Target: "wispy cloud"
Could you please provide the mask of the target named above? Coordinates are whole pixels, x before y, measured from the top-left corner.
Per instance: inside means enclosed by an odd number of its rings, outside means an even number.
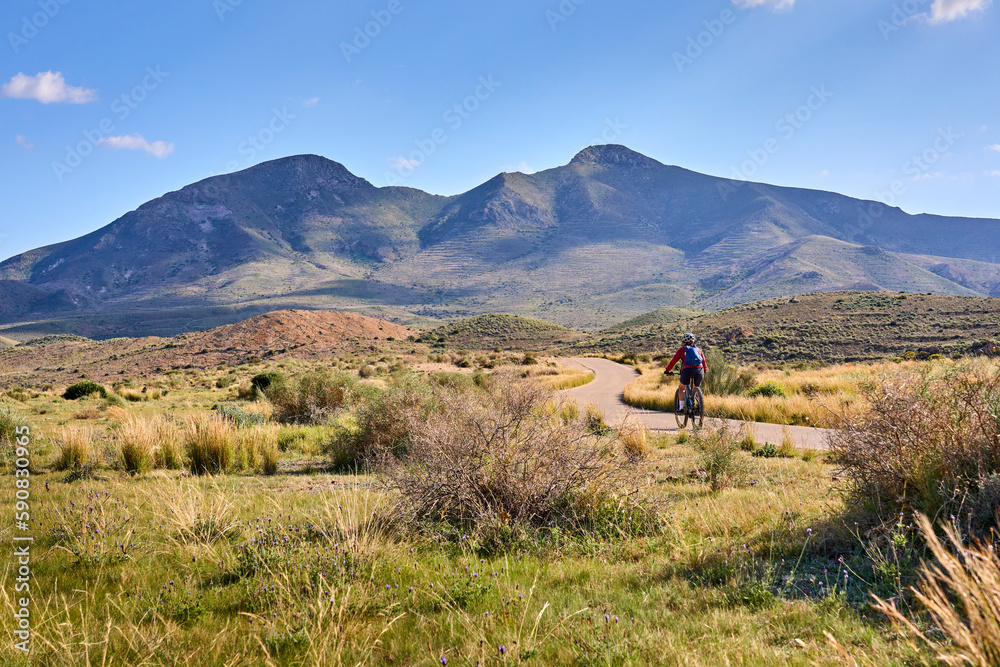
[[[529,165],[525,161],[521,161],[518,165],[514,166],[509,165],[502,167],[502,171],[506,173],[520,172],[526,174],[533,174],[536,170]]]
[[[398,171],[415,169],[422,164],[419,160],[414,160],[404,157],[391,158],[390,163],[392,168]]]
[[[34,144],[30,143],[24,135],[16,135],[15,140],[19,147],[29,150],[34,149]]]
[[[994,171],[989,171],[985,173],[989,175],[996,177],[1000,177],[1000,170],[992,170]]]
[[[302,106],[308,108],[312,107],[316,105],[320,102],[320,97],[313,97],[302,102]]]
[[[986,9],[990,4],[992,0],[935,0],[931,7],[930,23],[943,23],[961,19],[974,12],[980,12]]]
[[[792,9],[796,0],[732,0],[734,5],[741,8],[751,8],[763,5],[773,5],[775,9],[779,10]]]
[[[988,145],[987,150],[995,152],[1000,152],[1000,144],[995,144],[990,146],[989,147]]]
[[[97,100],[97,94],[96,90],[67,85],[61,72],[55,72],[47,71],[31,77],[20,72],[0,88],[0,97],[19,99],[32,99],[44,104],[57,103],[84,104]]]
[[[174,144],[170,142],[158,141],[150,142],[137,133],[132,135],[116,136],[105,137],[100,140],[100,145],[108,148],[124,150],[142,150],[161,159],[166,157],[174,151]]]

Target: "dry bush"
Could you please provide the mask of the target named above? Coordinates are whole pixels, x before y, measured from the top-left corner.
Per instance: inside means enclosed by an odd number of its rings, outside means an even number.
[[[1000,462],[1000,378],[997,370],[953,369],[945,378],[922,374],[897,375],[883,379],[870,393],[871,405],[865,414],[831,436],[831,449],[846,479],[850,506],[857,508],[863,518],[875,523],[894,520],[901,512],[917,511],[935,518],[956,515],[968,531],[982,532],[997,525],[996,513],[1000,505],[1000,485],[996,477]]]
[[[59,454],[54,466],[56,470],[68,470],[84,466],[91,462],[94,455],[94,448],[93,443],[95,435],[94,430],[89,427],[80,427],[78,428],[62,428],[55,439]]]
[[[528,530],[554,526],[570,528],[582,521],[589,526],[600,517],[621,517],[617,511],[602,512],[620,498],[635,499],[644,479],[610,436],[594,435],[583,418],[567,422],[552,407],[552,392],[535,382],[521,381],[509,374],[498,375],[483,392],[465,392],[445,387],[439,393],[438,408],[413,427],[402,455],[397,458],[391,451],[383,452],[384,480],[402,495],[401,510],[406,518],[445,523],[474,531],[497,547],[521,538]],[[641,506],[627,513],[637,515],[634,528],[652,525]]]
[[[286,423],[318,424],[325,421],[338,410],[353,401],[357,394],[357,377],[342,373],[334,375],[327,368],[309,373],[298,378],[294,384],[273,384],[264,392],[273,405],[276,420]]]
[[[435,401],[431,386],[413,376],[407,376],[389,386],[385,391],[360,406],[356,414],[357,429],[352,433],[347,434],[351,463],[370,462],[373,457],[384,456],[388,451],[398,456],[404,449],[407,441],[414,428],[425,421],[434,407]]]
[[[88,407],[83,410],[79,411],[74,414],[74,418],[78,420],[85,420],[98,419],[101,415],[100,411],[95,407]]]
[[[935,650],[937,660],[946,665],[970,665],[986,667],[1000,664],[1000,562],[994,549],[964,545],[953,525],[944,527],[946,542],[938,538],[930,521],[922,515],[917,517],[918,525],[935,559],[922,567],[920,586],[911,590],[930,616],[934,624],[952,644],[943,645],[930,639],[909,617],[898,610],[894,601],[885,601],[875,597],[877,609],[885,613],[896,628],[910,632]]]

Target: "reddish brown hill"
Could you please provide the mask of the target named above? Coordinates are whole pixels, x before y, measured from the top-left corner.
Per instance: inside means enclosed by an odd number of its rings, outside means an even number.
[[[238,323],[204,331],[182,334],[173,338],[123,338],[101,341],[55,339],[39,341],[0,351],[0,388],[22,384],[65,383],[84,375],[96,380],[143,376],[178,368],[208,368],[220,365],[237,365],[253,360],[294,358],[309,359],[353,352],[378,340],[402,340],[419,332],[388,322],[348,312],[285,310],[260,315]]]

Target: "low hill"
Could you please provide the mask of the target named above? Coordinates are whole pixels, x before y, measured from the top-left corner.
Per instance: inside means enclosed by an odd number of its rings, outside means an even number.
[[[601,333],[626,333],[633,330],[641,330],[662,325],[674,323],[683,320],[688,320],[706,314],[702,310],[690,308],[663,308],[639,316],[608,328]]]
[[[352,313],[329,311],[276,311],[223,327],[166,338],[153,337],[112,339],[97,341],[71,336],[49,336],[0,351],[0,387],[42,381],[59,384],[84,376],[98,381],[150,375],[168,370],[184,368],[211,368],[222,364],[232,366],[263,359],[306,359],[323,358],[371,347],[378,341],[404,340],[418,332],[392,323]]]
[[[977,354],[991,349],[994,341],[1000,340],[1000,299],[878,292],[826,292],[771,299],[733,307],[696,317],[669,323],[656,322],[654,317],[647,325],[638,317],[632,326],[621,325],[572,346],[570,352],[673,352],[677,347],[683,331],[693,331],[703,346],[721,348],[745,362],[827,362],[862,361],[892,358],[910,352],[924,356],[931,354]]]
[[[461,320],[428,332],[421,339],[430,343],[442,337],[447,339],[448,345],[478,349],[488,349],[499,347],[510,350],[538,350],[550,348],[554,345],[571,343],[583,338],[585,334],[564,327],[539,320],[508,314],[485,314]]]

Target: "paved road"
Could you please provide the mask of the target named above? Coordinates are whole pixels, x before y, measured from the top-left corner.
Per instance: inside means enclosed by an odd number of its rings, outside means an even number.
[[[633,367],[598,358],[566,358],[559,361],[564,364],[591,371],[595,374],[595,379],[586,385],[562,392],[582,406],[597,404],[609,425],[614,425],[630,412],[635,413],[649,430],[660,432],[678,432],[674,414],[640,409],[627,406],[623,400],[624,387],[640,376]],[[786,428],[797,447],[813,449],[826,449],[827,430],[817,428],[756,423],[754,427],[757,441],[781,444]],[[705,420],[719,423],[725,421],[735,427],[741,425],[740,421],[727,420]]]

